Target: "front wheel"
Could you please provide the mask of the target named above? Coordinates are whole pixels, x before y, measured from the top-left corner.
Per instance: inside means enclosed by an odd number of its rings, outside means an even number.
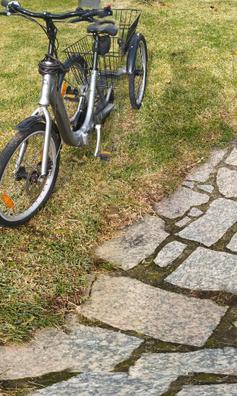
[[[129,76],[129,92],[130,100],[132,108],[137,109],[141,107],[142,103],[145,93],[147,82],[147,73],[148,55],[147,46],[145,38],[142,34],[138,34],[136,38],[136,42],[133,44],[135,49],[133,56],[133,65],[134,63],[133,72]]]
[[[49,151],[48,168],[47,175],[41,179],[41,166],[45,132],[45,125],[42,123],[37,123],[30,130],[18,132],[14,138],[7,145],[0,155],[0,225],[10,227],[16,227],[24,224],[33,217],[40,208],[46,203],[53,191],[56,181],[58,175],[60,158],[60,138],[54,129],[52,129]]]

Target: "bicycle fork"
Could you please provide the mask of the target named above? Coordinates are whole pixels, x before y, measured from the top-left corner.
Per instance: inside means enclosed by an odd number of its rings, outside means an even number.
[[[50,104],[50,97],[53,85],[55,83],[56,77],[46,73],[43,77],[41,97],[39,102],[40,106],[39,108],[35,110],[32,116],[40,115],[44,118],[46,123],[45,134],[43,150],[41,168],[41,178],[47,175],[48,168],[49,150],[51,135],[52,123],[52,119],[50,114],[48,108]]]

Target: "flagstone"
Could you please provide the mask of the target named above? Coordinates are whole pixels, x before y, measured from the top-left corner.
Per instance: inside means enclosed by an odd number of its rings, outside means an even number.
[[[187,176],[186,180],[193,181],[202,182],[202,183],[206,182],[214,171],[216,166],[219,164],[224,157],[226,153],[226,150],[216,150],[214,151],[213,151],[208,161],[192,170],[188,176]]]
[[[189,216],[194,217],[198,217],[204,213],[199,209],[197,208],[192,208],[189,213]]]
[[[48,329],[37,332],[36,336],[30,343],[19,345],[6,346],[0,347],[0,380],[18,379],[32,377],[37,377],[54,372],[60,372],[66,370],[74,371],[78,372],[93,371],[99,372],[112,370],[115,365],[128,358],[131,354],[141,343],[141,339],[109,330],[81,325],[79,324],[66,333],[64,331],[55,329]]]
[[[90,319],[95,319],[121,330],[131,330],[164,341],[176,343],[200,346],[204,344],[217,326],[227,309],[227,307],[219,306],[215,303],[208,300],[189,297],[150,286],[137,280],[126,277],[113,277],[101,275],[93,285],[92,291],[90,299],[77,309],[79,313]]]
[[[169,265],[182,254],[185,249],[187,245],[177,241],[173,241],[166,245],[158,254],[154,261],[157,265],[161,267],[165,267]]]
[[[226,164],[234,166],[237,166],[237,148],[234,148],[230,154],[225,161]]]
[[[198,188],[206,192],[211,193],[213,192],[214,188],[212,185],[208,184],[204,184],[202,185],[200,184],[199,183]]]
[[[234,235],[227,246],[227,248],[233,251],[233,252],[237,252],[237,233],[235,234]]]
[[[179,396],[236,396],[237,394],[237,383],[235,384],[222,384],[214,385],[188,386],[184,386],[184,388],[176,395]]]
[[[164,393],[172,380],[172,377],[164,378],[164,377],[159,381],[155,381],[153,382],[142,379],[133,379],[124,373],[112,373],[108,374],[86,373],[68,380],[40,390],[30,395],[33,396],[80,396],[78,395],[87,396],[125,396],[129,395],[144,396],[158,396]]]
[[[139,360],[129,369],[129,373],[132,378],[142,378],[153,381],[163,376],[165,377],[173,375],[173,382],[180,376],[186,376],[192,373],[204,373],[224,375],[237,375],[237,348],[228,347],[221,349],[207,349],[191,352],[179,353],[181,352],[159,353],[144,353]]]
[[[232,293],[237,293],[237,256],[229,253],[214,251],[205,248],[199,247],[172,273],[165,279],[168,282],[177,286],[194,290],[201,290],[224,291]]]
[[[209,201],[209,197],[207,194],[196,192],[185,187],[180,187],[174,194],[158,203],[155,205],[155,209],[158,214],[170,219],[174,219],[182,216],[193,206],[198,206],[206,203]]]
[[[129,368],[129,373],[86,373],[63,382],[54,385],[34,393],[30,396],[76,396],[80,394],[86,395],[111,396],[140,395],[141,396],[158,396],[168,391],[170,384],[180,376],[186,376],[192,373],[210,373],[222,375],[237,375],[237,353],[235,348],[225,348],[223,349],[207,349],[193,352],[181,353],[147,353],[142,355],[134,365]]]
[[[237,222],[237,203],[231,200],[223,198],[219,198],[213,201],[205,214],[180,231],[178,235],[183,238],[196,241],[205,245],[209,247],[216,243],[228,230],[232,226]]]
[[[229,168],[221,168],[218,170],[217,179],[217,183],[220,193],[226,197],[227,198],[236,198],[237,196],[237,171],[228,169]]]
[[[125,270],[128,270],[136,266],[141,262],[152,254],[156,249],[169,235],[165,230],[165,222],[157,216],[146,216],[144,219],[125,229],[121,236],[118,237],[106,242],[96,250],[96,254],[99,258],[107,261]]]
[[[195,187],[195,183],[190,181],[185,180],[182,185],[182,186],[187,187],[191,189],[193,189]]]
[[[185,226],[193,220],[189,217],[187,216],[185,217],[175,224],[177,227],[181,228]]]

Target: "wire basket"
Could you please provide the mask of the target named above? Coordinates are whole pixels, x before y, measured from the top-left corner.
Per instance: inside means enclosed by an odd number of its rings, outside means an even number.
[[[113,19],[115,20],[116,24],[119,28],[118,35],[120,39],[120,44],[122,49],[125,54],[127,50],[132,37],[135,32],[139,22],[141,15],[141,11],[136,9],[113,9]]]
[[[80,67],[73,67],[72,69],[74,77],[79,85],[84,84],[89,79],[90,71],[93,66],[93,53],[94,39],[93,35],[87,35],[65,49],[64,48],[64,52],[69,60],[78,57],[79,54],[84,60]],[[123,54],[120,48],[120,45],[118,41],[118,37],[111,37],[111,47],[109,53],[103,56],[99,56],[98,72],[99,70],[98,81],[98,85],[102,88],[107,88],[114,85],[118,79],[118,69],[122,66],[123,60]]]
[[[98,68],[99,72],[98,81],[98,85],[102,88],[107,88],[111,86],[115,87],[115,85],[121,75],[118,71],[124,65],[124,58],[129,46],[132,37],[135,32],[141,15],[141,11],[133,9],[115,9],[113,12],[113,17],[119,29],[116,37],[110,37],[111,41],[111,47],[109,52],[105,55],[99,57],[99,63]],[[64,52],[69,60],[80,55],[85,61],[83,61],[82,67],[73,67],[72,69],[75,79],[79,85],[84,84],[86,79],[89,78],[90,71],[93,66],[93,53],[94,39],[93,35],[87,35],[65,49]]]

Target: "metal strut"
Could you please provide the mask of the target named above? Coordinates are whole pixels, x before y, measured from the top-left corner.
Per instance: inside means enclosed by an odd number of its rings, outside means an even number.
[[[101,124],[97,124],[95,127],[96,132],[97,136],[96,148],[95,151],[94,156],[97,157],[100,155],[101,147]]]

